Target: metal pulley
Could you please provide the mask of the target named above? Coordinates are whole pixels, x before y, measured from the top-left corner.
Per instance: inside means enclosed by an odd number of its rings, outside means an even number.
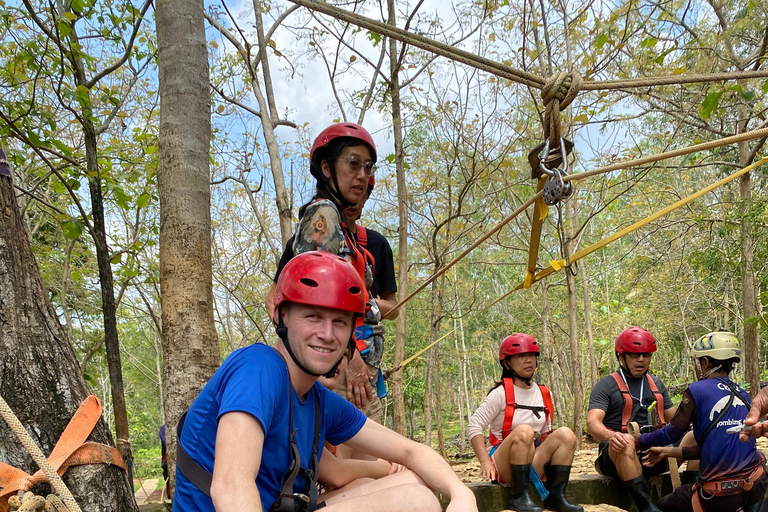
[[[541,145],[540,154],[538,145],[529,155],[529,162],[532,162],[532,157],[538,157],[538,165],[533,170],[534,177],[538,178],[544,175],[550,176],[545,184],[542,193],[542,199],[544,203],[549,206],[555,205],[562,201],[567,200],[572,194],[574,190],[571,181],[564,181],[563,177],[568,175],[568,157],[574,146],[572,142],[561,137],[560,139],[559,152],[550,155],[550,149],[548,140]]]

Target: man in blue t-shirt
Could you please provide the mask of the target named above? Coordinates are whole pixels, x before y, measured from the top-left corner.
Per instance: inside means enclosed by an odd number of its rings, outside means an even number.
[[[334,512],[364,509],[368,512],[441,511],[440,504],[431,490],[420,483],[384,478],[317,504],[318,463],[325,440],[333,444],[345,443],[354,448],[405,465],[417,473],[430,488],[451,498],[450,512],[478,512],[474,496],[436,452],[369,421],[347,401],[317,384],[318,377],[334,373],[339,363],[354,347],[353,330],[356,317],[364,312],[363,283],[355,269],[341,257],[325,252],[307,252],[292,259],[285,267],[277,283],[275,298],[275,323],[280,342],[273,347],[257,344],[233,352],[196,398],[180,425],[174,511],[248,511],[311,512],[319,508]]]
[[[651,448],[645,464],[652,464],[665,457],[676,456],[687,459],[700,457],[699,479],[696,484],[683,485],[659,501],[659,507],[665,512],[731,512],[759,504],[768,485],[768,478],[763,467],[765,460],[756,447],[754,438],[747,443],[739,442],[738,436],[727,432],[733,427],[739,428],[746,418],[750,402],[749,395],[728,378],[734,365],[739,362],[741,353],[739,341],[733,333],[719,331],[707,334],[696,341],[691,352],[697,380],[685,390],[681,404],[668,425],[655,432],[634,436],[642,448]],[[663,446],[676,442],[684,436],[692,423],[696,446],[677,448]]]

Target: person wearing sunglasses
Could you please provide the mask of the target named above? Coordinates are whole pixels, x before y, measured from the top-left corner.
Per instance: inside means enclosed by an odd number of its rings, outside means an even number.
[[[600,443],[595,468],[602,475],[620,478],[627,485],[639,512],[655,512],[659,510],[653,502],[645,476],[660,474],[668,470],[664,464],[644,468],[641,464],[635,439],[628,432],[629,423],[637,423],[643,432],[655,430],[668,422],[674,415],[676,410],[665,386],[657,376],[648,373],[653,354],[657,349],[656,340],[650,332],[640,327],[632,326],[621,332],[615,340],[615,355],[620,366],[616,371],[597,382],[591,391],[587,419],[588,432]]]
[[[382,423],[384,410],[372,386],[381,376],[379,371],[384,342],[381,318],[391,307],[388,302],[382,302],[383,312],[380,308],[375,290],[375,258],[360,240],[349,212],[365,202],[372,188],[377,157],[376,146],[370,133],[360,125],[345,122],[333,124],[321,131],[315,139],[310,152],[310,171],[316,182],[316,190],[311,200],[299,209],[299,220],[294,235],[286,245],[273,282],[265,301],[268,314],[273,318],[275,285],[284,266],[296,255],[315,250],[330,252],[344,257],[357,269],[366,287],[366,312],[356,327],[357,350],[349,363],[343,391],[348,399],[374,421]]]

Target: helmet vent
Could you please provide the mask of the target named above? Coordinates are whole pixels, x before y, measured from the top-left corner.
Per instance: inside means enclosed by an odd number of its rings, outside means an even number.
[[[300,282],[306,286],[314,288],[317,288],[319,285],[316,281],[308,278],[302,278],[301,277]]]
[[[350,294],[355,295],[357,295],[361,293],[361,289],[357,287],[350,287],[349,290]]]

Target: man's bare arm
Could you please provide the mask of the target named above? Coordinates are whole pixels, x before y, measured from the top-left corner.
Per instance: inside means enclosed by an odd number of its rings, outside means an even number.
[[[242,412],[231,412],[223,415],[219,421],[216,440],[214,468],[211,489],[211,497],[217,512],[262,512],[260,496],[255,481],[259,471],[264,439],[264,431],[259,421],[252,415]]]

